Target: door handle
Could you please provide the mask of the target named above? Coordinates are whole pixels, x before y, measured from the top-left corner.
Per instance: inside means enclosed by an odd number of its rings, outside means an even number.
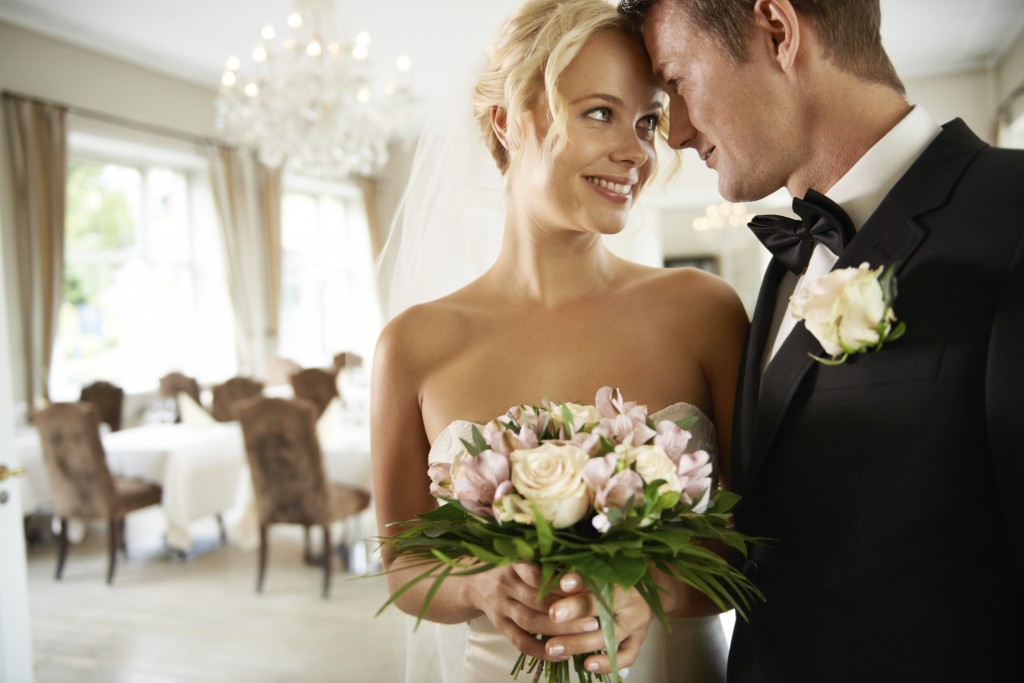
[[[18,468],[10,469],[5,465],[0,464],[0,482],[4,481],[9,478],[14,478],[24,476],[26,472],[25,468]]]

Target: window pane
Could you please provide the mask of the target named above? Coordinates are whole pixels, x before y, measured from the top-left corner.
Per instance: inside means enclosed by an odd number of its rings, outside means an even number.
[[[70,251],[82,251],[120,249],[134,246],[136,242],[136,225],[138,221],[140,205],[141,174],[137,169],[125,166],[72,160],[69,164],[68,173],[66,209],[66,249]]]
[[[348,198],[342,191],[336,194],[317,194],[286,192],[282,203],[283,287],[280,318],[280,354],[305,367],[329,365],[334,354],[346,350],[368,356],[376,339],[380,324],[372,257],[364,210],[360,201]]]
[[[190,203],[190,176],[179,170],[140,163],[138,167],[75,158],[69,163],[64,288],[50,390],[55,399],[74,399],[83,385],[102,378],[120,385],[129,393],[154,392],[160,376],[173,369],[194,373],[201,353],[197,321],[200,303],[215,298],[197,296],[192,234],[195,221]],[[220,277],[206,277],[224,290],[222,271]]]
[[[154,168],[147,172],[147,216],[150,258],[163,261],[174,261],[184,264],[191,260],[191,243],[189,231],[186,175],[169,169]]]

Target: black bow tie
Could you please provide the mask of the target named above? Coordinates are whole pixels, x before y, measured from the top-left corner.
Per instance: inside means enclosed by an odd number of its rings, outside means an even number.
[[[748,226],[769,251],[790,271],[799,276],[806,268],[817,241],[822,243],[838,256],[855,233],[852,220],[840,206],[816,191],[809,189],[804,199],[793,198],[793,210],[802,220],[775,215],[756,215]]]

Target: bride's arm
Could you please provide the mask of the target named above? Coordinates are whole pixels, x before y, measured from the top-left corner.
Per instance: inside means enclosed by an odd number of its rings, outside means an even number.
[[[425,336],[429,336],[429,323],[413,310],[389,324],[379,338],[374,357],[371,393],[371,444],[374,497],[379,532],[384,536],[394,535],[399,529],[389,524],[411,519],[436,507],[437,501],[430,495],[427,468],[429,445],[420,408],[422,380],[432,361],[424,356]],[[577,631],[586,626],[577,620],[555,625],[548,615],[548,607],[559,596],[548,596],[543,602],[536,599],[538,577],[536,568],[516,564],[466,577],[449,577],[442,584],[424,616],[428,620],[441,623],[460,623],[484,614],[522,653],[547,659],[542,644],[533,634],[557,634]],[[396,555],[385,546],[383,556],[389,589],[393,593],[424,570],[411,566],[417,560]],[[427,580],[419,583],[396,600],[397,607],[411,615],[418,615],[431,582]]]

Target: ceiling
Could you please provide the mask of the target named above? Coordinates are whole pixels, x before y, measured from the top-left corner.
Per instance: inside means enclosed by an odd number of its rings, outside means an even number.
[[[274,24],[280,32],[294,4],[292,0],[0,0],[0,19],[212,89],[215,89],[228,54],[240,55],[245,66],[263,24]],[[429,100],[432,93],[443,92],[478,62],[491,35],[503,18],[518,6],[522,0],[338,0],[336,11],[340,38],[364,29],[372,35],[371,56],[383,79],[399,54],[412,58],[414,86],[420,97]],[[904,79],[969,71],[995,64],[1024,28],[1024,0],[882,0],[883,42]]]

